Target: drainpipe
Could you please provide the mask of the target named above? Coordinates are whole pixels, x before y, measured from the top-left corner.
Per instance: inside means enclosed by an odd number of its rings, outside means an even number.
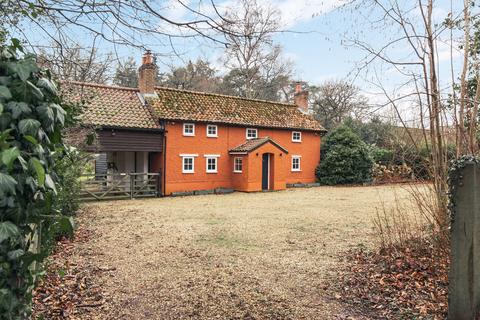
[[[166,134],[167,132],[168,131],[164,130],[164,135],[163,154],[163,166],[162,170],[163,180],[163,184],[162,193],[164,197],[166,194],[166,158],[167,142],[167,138]]]

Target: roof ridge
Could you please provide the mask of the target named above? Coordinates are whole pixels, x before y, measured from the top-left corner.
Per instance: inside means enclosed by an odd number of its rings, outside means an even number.
[[[250,98],[243,97],[230,95],[216,93],[191,90],[173,88],[161,86],[155,86],[154,89],[167,90],[181,92],[198,94],[205,95],[223,97],[237,99],[249,101],[254,101],[267,103],[272,104],[279,104],[291,107],[296,107],[296,105],[292,103],[282,102],[271,101],[267,100]]]
[[[104,84],[89,82],[76,81],[72,80],[61,80],[58,82],[63,83],[67,83],[80,85],[103,88],[112,89],[125,90],[134,91],[138,92],[140,90],[138,88],[126,87]]]

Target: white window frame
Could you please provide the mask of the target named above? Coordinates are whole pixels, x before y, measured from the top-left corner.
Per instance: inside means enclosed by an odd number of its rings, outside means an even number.
[[[243,171],[243,157],[235,157],[234,159],[233,172],[236,173],[242,173]],[[236,167],[237,161],[238,160],[240,160],[240,165],[241,169],[239,170],[237,170],[237,165]]]
[[[302,133],[299,131],[292,131],[292,142],[302,142]],[[297,135],[298,133],[299,138],[297,139],[294,138],[296,133]]]
[[[183,136],[195,136],[195,124],[193,123],[183,123]],[[191,125],[192,127],[192,132],[190,133],[191,132],[186,132],[185,130],[187,125]]]
[[[194,173],[195,165],[195,157],[199,155],[193,154],[182,154],[180,155],[182,158],[182,173],[186,173],[190,174]],[[187,159],[192,159],[192,169],[190,170],[185,170],[185,160]]]
[[[251,139],[255,139],[258,138],[258,129],[256,128],[246,128],[246,138],[247,140]],[[254,130],[255,132],[255,137],[249,137],[249,130]]]
[[[218,137],[218,127],[219,126],[215,125],[208,124],[206,127],[206,136],[209,137]],[[209,128],[212,128],[210,127],[215,128],[215,134],[213,134],[209,133]]]
[[[291,166],[291,171],[294,172],[300,172],[301,170],[301,156],[299,155],[292,155]],[[294,168],[294,160],[298,160],[298,168]]]
[[[218,173],[218,158],[221,156],[217,154],[206,154],[205,156],[204,154],[206,166],[206,173]],[[214,159],[215,163],[215,169],[210,169],[208,168],[209,160],[212,160],[210,159]]]

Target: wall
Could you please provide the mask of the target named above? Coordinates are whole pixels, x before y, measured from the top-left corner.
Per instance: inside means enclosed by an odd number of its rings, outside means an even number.
[[[233,188],[239,190],[261,190],[261,157],[253,157],[252,154],[257,155],[255,151],[247,157],[249,165],[244,161],[244,171],[241,175],[233,173],[233,155],[229,155],[228,151],[246,141],[246,127],[239,127],[218,125],[218,138],[206,137],[206,124],[200,123],[195,123],[195,136],[183,136],[183,122],[177,121],[168,121],[165,126],[167,139],[166,146],[166,164],[165,173],[167,182],[165,188],[166,195],[179,191],[211,189],[220,187]],[[315,169],[320,160],[320,133],[306,131],[302,131],[302,143],[296,143],[291,141],[292,130],[272,129],[266,129],[258,128],[258,137],[270,137],[290,152],[282,156],[284,160],[280,166],[275,165],[275,179],[274,186],[275,190],[284,189],[286,183],[307,183],[315,181]],[[195,174],[182,173],[182,158],[179,154],[197,154],[195,161]],[[218,163],[218,173],[206,173],[206,163],[205,154],[219,154]],[[301,172],[291,172],[291,155],[302,155]],[[279,149],[272,146],[269,150],[278,157]],[[260,183],[256,180],[260,171]],[[246,181],[241,178],[246,176],[248,177]],[[252,172],[247,172],[248,166]]]

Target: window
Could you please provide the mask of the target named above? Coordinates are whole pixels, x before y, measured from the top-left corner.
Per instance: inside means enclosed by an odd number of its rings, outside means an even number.
[[[258,130],[255,128],[247,128],[246,131],[246,138],[249,139],[253,139],[257,138],[258,134]]]
[[[194,173],[194,156],[183,156],[182,159],[183,159],[182,168],[182,173]]]
[[[293,131],[292,134],[292,142],[301,142],[301,132]]]
[[[218,131],[218,129],[217,125],[207,125],[207,137],[218,137],[217,129]]]
[[[292,156],[292,164],[291,171],[301,171],[301,156],[294,156],[296,155]]]
[[[218,172],[217,167],[218,163],[217,159],[218,160],[219,155],[205,155],[206,159],[206,172],[209,173],[216,173]]]
[[[195,134],[195,125],[192,123],[184,123],[183,126],[183,135],[186,136],[194,136]]]
[[[235,157],[234,160],[234,172],[239,173],[241,173],[243,169],[243,159],[240,157]]]

